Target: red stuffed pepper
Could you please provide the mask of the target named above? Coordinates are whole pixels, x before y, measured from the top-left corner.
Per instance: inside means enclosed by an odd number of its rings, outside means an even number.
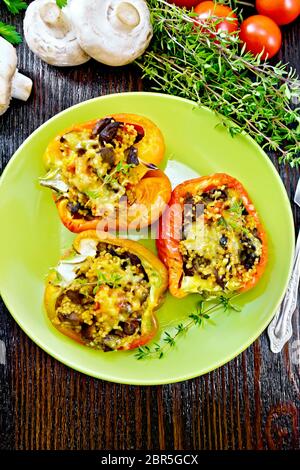
[[[226,174],[220,173],[187,181],[177,186],[174,190],[167,210],[162,218],[157,245],[159,256],[168,268],[169,274],[169,288],[172,295],[179,298],[184,297],[190,293],[199,293],[205,296],[215,296],[225,293],[242,292],[254,287],[264,272],[267,261],[267,237],[254,206],[242,184],[234,178]]]
[[[170,198],[171,188],[168,178],[157,166],[162,162],[165,149],[163,136],[157,126],[147,118],[133,114],[116,114],[105,118],[73,126],[59,134],[47,147],[44,157],[45,166],[48,171],[47,175],[40,179],[41,184],[54,190],[54,197],[60,217],[65,226],[74,233],[90,229],[110,230],[121,229],[146,227],[159,218]]]

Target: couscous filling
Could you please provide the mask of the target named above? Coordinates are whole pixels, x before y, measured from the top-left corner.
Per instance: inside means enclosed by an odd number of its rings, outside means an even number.
[[[186,208],[185,221],[182,239],[180,243],[180,250],[183,260],[183,274],[181,286],[186,292],[199,292],[207,295],[217,295],[223,292],[233,292],[238,290],[254,276],[262,253],[262,243],[259,237],[254,218],[248,213],[237,190],[224,186],[219,187],[203,193],[194,195],[187,194],[183,202]]]
[[[74,217],[83,217],[87,219],[95,217],[106,217],[112,213],[118,208],[120,200],[126,196],[127,203],[131,204],[134,200],[129,187],[138,183],[139,176],[132,170],[139,165],[138,150],[134,145],[144,137],[137,126],[118,122],[111,118],[106,118],[97,122],[93,129],[73,130],[63,135],[60,139],[60,148],[63,158],[58,162],[60,177],[68,187],[68,191],[63,195],[69,199],[68,208]]]
[[[139,257],[123,248],[100,242],[97,247],[97,253],[95,257],[90,256],[78,267],[75,278],[61,293],[56,302],[56,316],[53,321],[54,325],[69,329],[80,334],[82,340],[86,345],[106,351],[124,348],[126,344],[141,336],[143,316],[147,310],[149,302],[150,286],[148,275]]]

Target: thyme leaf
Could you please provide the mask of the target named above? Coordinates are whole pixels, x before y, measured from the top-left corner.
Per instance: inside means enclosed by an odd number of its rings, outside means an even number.
[[[95,286],[92,293],[96,294],[100,287],[105,284],[109,286],[110,287],[115,288],[119,286],[120,285],[120,281],[123,277],[117,273],[112,273],[108,278],[105,274],[98,270],[97,274],[97,278],[98,278]]]
[[[155,342],[152,347],[146,346],[139,347],[134,357],[138,360],[151,359],[162,359],[171,349],[175,347],[177,340],[188,332],[192,327],[197,326],[197,327],[204,326],[206,322],[210,321],[210,315],[219,308],[222,307],[224,312],[233,311],[240,312],[242,309],[231,300],[235,295],[228,297],[222,295],[216,299],[212,305],[206,307],[206,301],[203,299],[198,302],[195,312],[190,313],[185,321],[180,323],[175,327],[175,331],[171,334],[168,330],[163,333],[161,343]]]
[[[121,160],[111,172],[106,174],[104,178],[101,186],[102,186],[115,182],[117,182],[117,179],[113,177],[118,173],[122,173],[125,175],[129,173],[130,168],[134,167],[134,165],[132,164],[128,164],[122,161]]]

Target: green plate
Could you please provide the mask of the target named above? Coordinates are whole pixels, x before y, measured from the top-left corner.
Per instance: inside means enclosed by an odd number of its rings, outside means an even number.
[[[251,344],[267,326],[275,312],[284,293],[291,267],[294,243],[294,230],[289,201],[280,177],[266,155],[253,140],[246,136],[231,138],[225,129],[219,126],[217,117],[209,110],[196,107],[194,103],[170,96],[150,93],[125,93],[101,97],[77,105],[62,112],[37,129],[23,144],[14,155],[3,174],[0,185],[0,219],[2,223],[0,235],[0,285],[3,299],[14,318],[31,339],[56,359],[77,370],[98,378],[128,384],[162,384],[185,380],[211,371],[235,357]],[[48,320],[43,307],[44,280],[49,268],[55,266],[60,256],[74,237],[61,224],[49,190],[40,188],[37,179],[44,173],[42,155],[48,142],[61,130],[75,123],[82,122],[116,112],[138,113],[152,119],[161,129],[165,137],[167,152],[163,167],[167,166],[167,172],[175,184],[190,177],[218,172],[225,172],[239,179],[249,192],[267,230],[269,245],[269,260],[267,270],[255,289],[239,297],[238,302],[243,311],[227,313],[220,311],[213,314],[213,322],[189,331],[163,359],[137,361],[133,352],[102,353],[77,344],[57,331]],[[195,307],[197,296],[193,295],[179,301],[169,295],[158,313],[160,328],[157,340],[165,329],[174,327],[191,313]],[[145,240],[146,244],[154,249],[154,241]]]

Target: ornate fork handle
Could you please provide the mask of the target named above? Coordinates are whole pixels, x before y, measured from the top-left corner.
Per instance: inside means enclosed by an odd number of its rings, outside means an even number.
[[[292,315],[296,311],[300,274],[300,233],[299,231],[297,242],[293,266],[292,274],[290,278],[286,293],[282,302],[268,328],[268,333],[270,340],[270,345],[272,352],[276,353],[280,352],[284,345],[292,336]]]

